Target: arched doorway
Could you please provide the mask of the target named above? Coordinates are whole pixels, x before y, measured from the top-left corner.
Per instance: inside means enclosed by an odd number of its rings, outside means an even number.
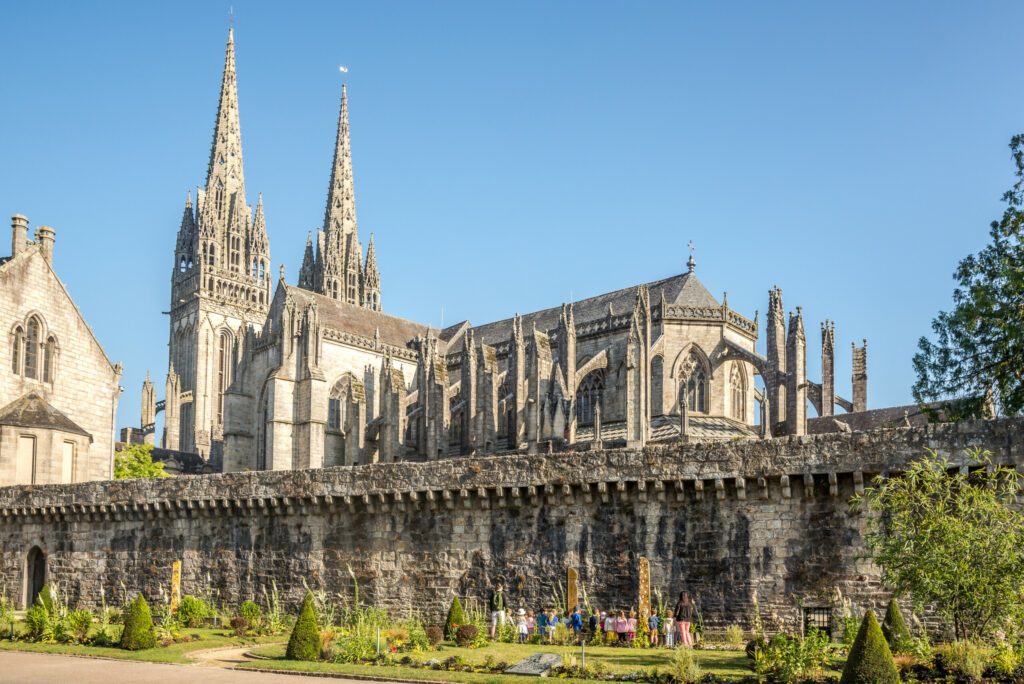
[[[25,609],[30,608],[36,601],[38,595],[46,582],[46,555],[37,545],[29,551],[26,564],[26,600]]]

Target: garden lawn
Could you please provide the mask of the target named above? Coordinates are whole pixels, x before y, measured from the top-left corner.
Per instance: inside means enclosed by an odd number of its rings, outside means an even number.
[[[315,662],[311,663],[284,660],[284,645],[274,645],[254,649],[253,653],[273,659],[260,663],[246,663],[241,667],[284,669],[343,674],[430,680],[455,680],[469,682],[523,682],[523,677],[443,671],[420,668]],[[483,664],[485,660],[513,664],[535,653],[573,654],[579,662],[580,648],[554,645],[526,645],[503,643],[494,643],[482,648],[462,648],[446,643],[441,650],[422,653],[405,653],[391,654],[396,660],[407,655],[422,662],[432,659],[443,660],[457,655],[468,664]],[[669,669],[673,651],[663,648],[655,649],[587,646],[586,651],[587,666],[601,665],[608,672],[625,673],[656,668],[662,671]],[[744,651],[725,651],[699,650],[694,652],[704,671],[724,677],[740,678],[751,674]]]
[[[189,642],[173,644],[169,646],[137,651],[126,651],[115,646],[109,647],[90,646],[74,644],[53,644],[24,641],[12,641],[8,639],[0,639],[0,650],[22,651],[112,658],[130,660],[172,663],[189,663],[186,654],[195,651],[214,648],[264,643],[283,640],[284,636],[266,637],[236,637],[232,631],[221,629],[196,628],[198,629],[184,629],[180,633],[200,637]]]

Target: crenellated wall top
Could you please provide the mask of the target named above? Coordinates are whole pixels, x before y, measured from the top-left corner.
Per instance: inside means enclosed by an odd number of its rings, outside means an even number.
[[[852,476],[857,491],[875,474],[897,472],[927,448],[934,449],[958,465],[964,462],[963,451],[977,446],[991,451],[996,462],[1024,467],[1024,418],[929,426],[721,443],[652,446],[642,449],[606,449],[530,456],[519,454],[290,471],[243,472],[146,480],[97,481],[68,485],[19,486],[0,488],[0,525],[26,516],[97,517],[179,514],[243,514],[247,512],[305,512],[308,507],[335,506],[360,507],[371,512],[394,505],[432,506],[502,505],[545,495],[551,502],[607,496],[609,492],[642,497],[685,491],[746,498],[746,491],[766,499],[769,482],[789,497],[791,481],[799,477],[808,485],[819,479],[836,496],[838,478]]]

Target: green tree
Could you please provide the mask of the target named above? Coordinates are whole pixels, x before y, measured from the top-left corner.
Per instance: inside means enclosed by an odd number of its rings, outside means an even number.
[[[904,619],[896,598],[891,598],[882,625],[882,630],[891,651],[895,653],[907,653],[912,646],[911,636]]]
[[[449,639],[455,638],[458,627],[468,623],[462,606],[458,596],[454,596],[447,617],[444,630],[445,636]]]
[[[115,479],[156,478],[171,476],[164,469],[164,463],[152,461],[152,446],[147,444],[141,445],[127,445],[120,451],[115,454],[115,462],[114,473]]]
[[[899,675],[894,663],[891,652],[880,628],[873,612],[869,610],[865,615],[844,667],[840,684],[899,684]]]
[[[320,632],[318,626],[317,617],[313,605],[313,597],[311,593],[307,592],[298,618],[294,627],[287,646],[286,657],[292,660],[314,661],[320,659],[322,654]]]
[[[1017,415],[1024,411],[1024,136],[1018,135],[1011,140],[1010,147],[1016,168],[1016,182],[1002,197],[1007,206],[1001,219],[992,223],[990,229],[991,242],[981,251],[962,260],[954,274],[958,285],[953,292],[953,311],[942,312],[931,322],[936,341],[921,337],[913,362],[917,377],[912,392],[918,403],[949,399],[944,411],[951,420],[984,417],[988,412],[989,397],[1003,415]]]
[[[129,605],[126,609],[124,619],[124,626],[120,641],[120,647],[127,650],[140,650],[153,648],[156,644],[154,625],[149,607],[143,596],[139,594]]]
[[[1022,477],[1014,469],[994,465],[989,452],[977,449],[965,452],[972,470],[962,470],[931,450],[908,465],[903,475],[887,479],[877,478],[863,496],[853,499],[856,506],[866,505],[870,513],[866,541],[876,563],[883,569],[883,581],[898,594],[908,594],[919,608],[929,604],[952,623],[957,639],[983,636],[1009,619],[1018,618],[1024,598],[1024,516],[1014,508]]]

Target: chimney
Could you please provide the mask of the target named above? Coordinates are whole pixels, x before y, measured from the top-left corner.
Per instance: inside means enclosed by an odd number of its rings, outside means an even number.
[[[40,246],[41,253],[48,264],[52,265],[53,250],[55,238],[55,231],[50,226],[38,226],[35,230],[35,235],[36,241]]]
[[[12,239],[12,245],[11,254],[12,258],[22,251],[26,245],[27,241],[28,218],[20,214],[16,214],[11,217]]]

